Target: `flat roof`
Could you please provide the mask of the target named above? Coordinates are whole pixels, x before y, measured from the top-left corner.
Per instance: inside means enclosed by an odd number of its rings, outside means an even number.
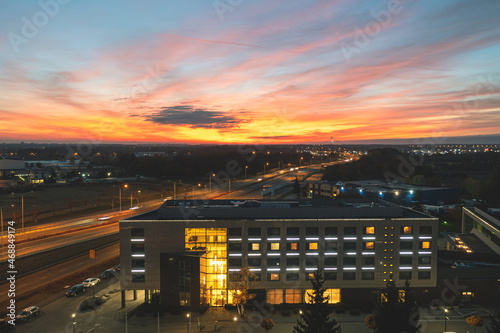
[[[394,219],[400,218],[421,219],[438,219],[427,214],[404,207],[386,203],[381,200],[353,199],[334,199],[328,198],[324,199],[274,200],[167,200],[156,210],[125,219],[124,221],[169,220],[230,220],[235,219],[240,220],[299,219]]]

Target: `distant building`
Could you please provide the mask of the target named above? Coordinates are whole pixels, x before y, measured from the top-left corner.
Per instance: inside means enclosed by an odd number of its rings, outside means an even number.
[[[36,168],[30,170],[30,183],[35,184],[39,184],[43,183],[50,177],[51,173],[51,169],[40,169]]]
[[[460,201],[460,187],[435,187],[419,185],[415,185],[396,182],[376,180],[364,180],[362,181],[349,181],[340,187],[340,194],[358,194],[363,197],[375,199],[378,198],[404,206],[410,206],[420,200],[422,204],[431,205],[436,205],[441,206],[456,203]]]
[[[293,200],[236,202],[225,200],[187,201],[171,200],[164,202],[159,209],[120,221],[120,253],[122,298],[127,290],[145,290],[145,302],[177,306],[182,305],[197,309],[202,305],[221,306],[232,303],[231,285],[237,278],[242,267],[247,267],[255,274],[254,289],[258,299],[274,304],[307,302],[313,273],[320,267],[324,269],[326,294],[330,297],[329,302],[368,303],[380,299],[379,291],[391,277],[401,286],[407,278],[415,289],[435,288],[437,279],[437,251],[438,219],[403,207],[365,199],[333,200],[329,199]]]
[[[165,157],[166,155],[166,153],[164,152],[137,152],[136,154],[135,152],[135,157],[158,157],[156,156]]]
[[[3,156],[0,156],[0,177],[4,177],[9,176],[9,178],[18,178],[23,181],[29,176],[29,172],[26,169],[25,161],[20,159],[7,157]]]
[[[470,209],[463,207],[462,210],[462,234],[460,237],[465,246],[472,252],[487,253],[493,253],[500,254],[500,220],[493,216],[488,214],[476,207]],[[488,212],[494,212],[497,210],[493,209]]]
[[[340,187],[333,183],[328,182],[324,181],[312,183],[308,182],[306,188],[310,198],[334,198],[339,195],[340,191]]]
[[[25,163],[25,161],[20,159],[10,158],[2,156],[0,156],[0,170],[21,170],[26,168]]]

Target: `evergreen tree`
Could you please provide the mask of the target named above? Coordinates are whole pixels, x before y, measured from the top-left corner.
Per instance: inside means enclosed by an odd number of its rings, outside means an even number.
[[[297,193],[296,194],[300,193],[300,184],[298,179],[296,176],[294,183],[293,189],[293,193]]]
[[[324,282],[322,272],[319,270],[314,273],[314,279],[311,281],[313,289],[312,294],[308,293],[310,300],[306,306],[306,310],[302,313],[294,328],[293,333],[340,333],[341,331],[340,327],[334,319],[329,320],[329,316],[332,312],[328,307],[328,296],[323,296],[326,289],[322,287]]]
[[[495,316],[491,316],[490,318],[491,320],[487,327],[486,328],[487,333],[496,333],[500,332],[500,310],[495,312]]]
[[[417,306],[415,298],[409,282],[406,281],[403,291],[402,297],[391,276],[386,285],[386,287],[382,292],[383,299],[378,305],[374,313],[376,328],[375,333],[399,333],[401,332],[414,333],[418,332],[420,325],[418,324],[419,318]]]

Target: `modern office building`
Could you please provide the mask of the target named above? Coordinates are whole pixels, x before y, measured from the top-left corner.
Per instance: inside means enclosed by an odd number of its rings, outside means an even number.
[[[460,245],[469,252],[487,253],[500,254],[500,220],[494,216],[496,211],[495,209],[489,209],[489,214],[476,207],[470,208],[462,207],[462,235],[457,235],[460,239]]]
[[[307,199],[309,200],[253,201],[236,202],[225,200],[190,201],[169,200],[156,210],[120,221],[120,259],[122,275],[121,290],[144,290],[146,301],[170,305],[184,305],[196,310],[201,305],[220,306],[232,302],[231,286],[243,266],[247,267],[255,276],[252,288],[257,295],[272,304],[307,302],[307,291],[311,289],[312,274],[319,268],[323,269],[326,290],[332,304],[342,301],[370,302],[392,276],[400,287],[407,278],[415,288],[428,288],[436,286],[438,219],[410,209],[386,203],[361,199],[334,200],[330,199]]]

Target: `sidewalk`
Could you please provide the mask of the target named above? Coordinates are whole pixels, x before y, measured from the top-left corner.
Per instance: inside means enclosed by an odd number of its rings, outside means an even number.
[[[121,295],[118,282],[97,293],[108,300],[98,308],[94,310],[77,313],[78,328],[76,332],[86,332],[94,328],[94,333],[103,332],[126,332],[130,333],[157,332],[170,332],[175,333],[198,332],[198,320],[201,326],[201,332],[216,332],[216,321],[218,328],[217,332],[249,332],[256,333],[266,331],[260,327],[260,322],[265,318],[261,313],[247,311],[244,318],[239,317],[236,311],[225,310],[224,308],[210,308],[203,314],[192,312],[188,318],[186,312],[180,315],[174,315],[165,312],[159,319],[157,314],[146,313],[142,318],[133,315],[125,321],[124,312],[129,311],[144,302],[144,292],[137,292],[137,300],[131,300],[132,292],[127,293],[126,309],[121,309]],[[367,315],[352,316],[348,314],[335,315],[335,319],[342,325],[343,332],[354,332],[359,333],[370,332],[364,326],[364,319]],[[277,325],[271,330],[275,333],[286,332],[291,332],[299,316],[292,313],[290,316],[282,316],[279,311],[271,311],[270,316]],[[188,329],[191,322],[191,330]]]

